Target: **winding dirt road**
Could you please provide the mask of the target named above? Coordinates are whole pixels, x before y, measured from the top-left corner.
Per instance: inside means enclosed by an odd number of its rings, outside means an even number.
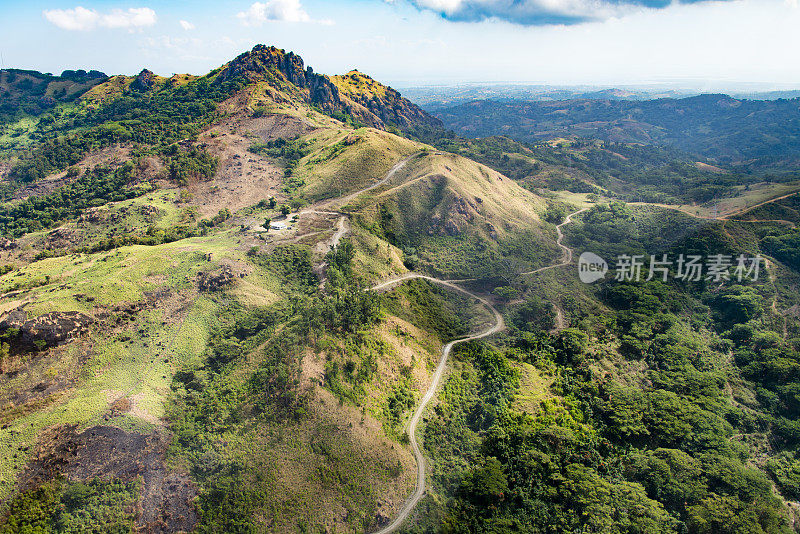
[[[333,235],[326,241],[321,242],[317,244],[317,251],[324,254],[332,247],[336,247],[344,236],[349,232],[348,223],[348,215],[338,210],[354,199],[361,195],[377,188],[391,180],[408,162],[422,154],[422,152],[417,152],[406,157],[397,162],[387,173],[383,178],[372,184],[366,187],[342,197],[337,197],[320,202],[306,209],[300,211],[295,215],[299,219],[310,214],[323,215],[336,215],[340,216],[337,223],[337,228]]]
[[[732,218],[743,215],[760,207],[800,194],[800,190],[792,193],[787,194],[769,199],[750,206],[746,206],[735,209],[729,213],[715,217],[707,216],[703,216],[696,213],[691,213],[690,209],[679,206],[661,203],[633,202],[627,203],[631,205],[655,206],[680,212],[697,219],[748,223],[765,222],[771,222],[785,224],[794,227],[798,226],[794,222],[781,219],[738,219]]]
[[[425,410],[438,391],[452,349],[455,345],[488,337],[504,329],[505,325],[502,315],[488,300],[455,284],[466,280],[443,280],[413,272],[393,277],[366,290],[377,291],[385,290],[411,279],[422,279],[476,299],[492,313],[495,323],[481,332],[451,341],[442,348],[441,357],[432,377],[431,384],[413,414],[407,428],[408,434],[417,465],[416,489],[406,501],[398,514],[390,524],[374,532],[373,534],[389,534],[399,529],[424,495],[426,491],[426,461],[416,437],[417,426]],[[399,161],[387,173],[385,177],[369,186],[345,196],[324,201],[298,213],[298,217],[308,214],[340,215],[335,233],[326,243],[328,247],[336,246],[348,230],[348,215],[338,210],[360,195],[375,189],[386,183],[411,160],[420,155],[421,151]],[[557,236],[557,244],[563,251],[562,262],[522,274],[532,274],[567,265],[571,263],[573,255],[572,249],[563,244],[564,235],[561,228],[572,221],[572,217],[589,209],[585,208],[569,214],[562,223],[556,226]]]
[[[733,211],[730,213],[720,218],[731,220],[730,217],[738,216],[768,204],[777,202],[784,199],[800,194],[800,192],[795,192],[769,199],[765,201],[760,202],[751,206],[746,206]]]
[[[556,244],[562,249],[562,261],[556,264],[539,268],[531,271],[520,273],[520,275],[527,275],[539,273],[548,270],[568,265],[572,262],[573,254],[573,250],[565,245],[563,243],[564,235],[562,231],[562,227],[572,222],[572,217],[584,212],[590,208],[583,208],[568,215],[562,223],[556,226],[557,238]]]
[[[441,357],[432,378],[431,384],[415,411],[409,423],[407,431],[417,464],[417,478],[415,491],[406,501],[395,519],[388,525],[374,532],[373,534],[391,534],[399,529],[424,495],[426,490],[426,462],[416,438],[417,426],[426,408],[438,390],[452,348],[457,344],[488,337],[502,330],[505,326],[502,315],[492,304],[482,297],[457,285],[455,280],[443,280],[415,273],[407,273],[377,284],[368,290],[375,291],[387,289],[411,279],[422,279],[434,283],[476,299],[494,314],[494,325],[479,333],[452,341],[443,347]],[[564,235],[561,229],[563,226],[572,222],[572,217],[585,211],[589,208],[583,208],[567,216],[565,220],[556,227],[558,237],[556,242],[563,252],[562,262],[522,274],[532,274],[571,264],[574,250],[563,244]]]
[[[409,423],[407,431],[417,464],[417,473],[416,488],[414,492],[406,501],[397,517],[388,525],[373,533],[375,534],[388,534],[396,531],[402,525],[424,494],[426,490],[426,465],[424,456],[416,438],[416,430],[419,422],[426,408],[438,390],[443,375],[446,368],[449,355],[453,347],[457,344],[488,337],[502,330],[505,326],[502,315],[485,299],[449,281],[437,279],[432,277],[415,273],[408,273],[378,284],[369,290],[376,291],[389,288],[408,280],[418,278],[437,284],[479,300],[494,316],[494,325],[479,333],[451,341],[443,347],[440,359],[432,378],[430,386],[415,411]]]
[[[351,201],[361,195],[377,188],[383,185],[389,181],[411,160],[423,154],[423,152],[417,152],[400,160],[389,170],[385,176],[376,182],[368,186],[354,192],[341,197],[332,198],[321,202],[306,210],[302,210],[297,214],[300,216],[309,213],[338,214],[341,213],[331,206],[337,205],[341,207],[346,205]]]

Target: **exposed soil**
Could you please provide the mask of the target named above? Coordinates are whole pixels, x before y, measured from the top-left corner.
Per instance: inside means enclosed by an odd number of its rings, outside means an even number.
[[[155,533],[167,533],[191,531],[197,523],[198,517],[193,501],[198,492],[196,487],[186,474],[170,470],[165,464],[165,455],[170,439],[167,433],[159,431],[146,435],[108,426],[95,426],[78,433],[76,424],[54,428],[42,434],[32,460],[20,478],[19,489],[24,491],[38,487],[42,483],[60,475],[71,481],[85,482],[96,478],[130,481],[140,478],[142,485],[137,510],[137,528],[140,532]]]
[[[219,167],[214,180],[210,182],[189,183],[188,190],[203,202],[196,205],[203,217],[214,216],[220,209],[227,208],[233,212],[273,196],[280,201],[285,198],[281,190],[284,174],[283,167],[248,150],[256,142],[264,142],[278,138],[293,138],[313,131],[314,127],[300,119],[286,115],[276,115],[257,118],[250,118],[237,115],[228,118],[204,134],[200,141],[211,154],[219,158]]]
[[[168,289],[162,288],[145,294],[145,301],[135,303],[121,303],[111,308],[95,307],[89,316],[75,312],[46,314],[28,321],[22,306],[0,315],[0,329],[28,324],[36,325],[53,323],[53,315],[64,316],[64,322],[45,329],[57,341],[45,351],[25,351],[13,358],[6,360],[0,368],[0,425],[22,414],[37,410],[57,401],[64,392],[75,384],[84,365],[93,355],[93,338],[83,334],[87,331],[118,334],[130,329],[143,309],[160,309],[165,320],[182,321],[189,305],[196,296],[195,290],[180,294]],[[153,424],[162,424],[141,409],[136,399],[132,397],[130,410],[122,410]],[[47,376],[46,369],[65,359],[70,361],[69,371],[63,371],[53,376]],[[95,301],[93,297],[77,293],[74,298],[87,302]]]

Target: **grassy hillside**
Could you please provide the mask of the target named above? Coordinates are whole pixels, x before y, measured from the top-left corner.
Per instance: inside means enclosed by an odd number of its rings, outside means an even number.
[[[310,201],[316,201],[341,197],[365,188],[382,179],[397,162],[421,150],[421,146],[403,138],[378,130],[367,128],[340,130],[326,129],[318,134],[303,140],[310,145],[304,151],[308,153],[298,163],[292,177],[302,180],[303,186],[298,189],[298,194]]]
[[[464,158],[452,155],[437,153],[411,160],[399,177],[378,189],[376,193],[356,201],[350,208],[358,212],[357,223],[402,250],[404,261],[408,267],[452,278],[491,277],[530,269],[548,263],[557,256],[551,230],[540,220],[547,207],[543,199],[523,189],[495,171]]]
[[[543,254],[511,251],[514,227],[540,231],[540,199],[485,168],[467,160],[431,153],[425,145],[378,129],[362,127],[356,117],[309,104],[306,90],[285,78],[222,78],[226,68],[203,77],[160,78],[145,70],[136,77],[111,77],[55,111],[52,122],[15,117],[13,125],[28,120],[25,138],[8,136],[2,168],[0,311],[0,446],[3,450],[0,523],[33,529],[28,510],[57,508],[91,515],[98,528],[145,529],[159,522],[166,531],[264,529],[290,533],[298,529],[365,530],[391,519],[413,487],[414,460],[402,429],[413,407],[426,390],[443,342],[486,322],[480,305],[422,283],[409,285],[386,298],[365,294],[358,284],[407,270],[405,252],[360,221],[378,199],[400,185],[416,208],[435,205],[439,218],[464,197],[486,196],[484,216],[459,222],[459,230],[492,248],[483,256],[494,261],[520,253],[528,262],[543,261]],[[416,187],[436,174],[446,175],[453,193],[442,203]],[[406,160],[408,164],[364,201],[352,194],[382,181],[393,167]],[[280,219],[287,210],[287,231],[269,230],[266,219]],[[124,449],[125,468],[107,461],[114,449]],[[328,254],[338,224],[343,224],[336,253]],[[116,509],[107,500],[122,491],[125,495]],[[86,492],[88,501],[69,500],[74,491]],[[40,517],[40,529],[61,528]],[[487,229],[505,217],[512,226]],[[344,90],[354,102],[364,96]],[[429,254],[444,254],[446,243]]]

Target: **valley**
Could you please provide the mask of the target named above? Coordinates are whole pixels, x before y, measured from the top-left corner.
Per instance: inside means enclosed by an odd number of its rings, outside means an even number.
[[[595,112],[591,106],[559,115],[565,122],[528,136],[465,137],[466,129],[446,130],[442,121],[358,70],[337,77],[317,74],[292,52],[260,45],[204,75],[82,76],[78,79],[1,71],[0,86],[14,98],[3,106],[0,143],[0,532],[555,532],[786,533],[795,528],[800,485],[798,381],[800,377],[800,210],[789,142],[782,161],[742,163],[687,146],[672,147],[659,136],[595,138],[566,121],[571,115]],[[616,280],[613,273],[591,285],[577,279],[577,257],[587,251],[603,257],[685,255],[763,258],[763,277],[683,280],[673,265],[668,279]],[[63,85],[66,96],[46,103],[31,96]],[[740,120],[743,112],[726,109],[719,120]],[[461,121],[463,104],[442,118]],[[783,102],[763,113],[781,119]],[[767,127],[747,116],[755,133]],[[491,119],[517,124],[501,113]]]

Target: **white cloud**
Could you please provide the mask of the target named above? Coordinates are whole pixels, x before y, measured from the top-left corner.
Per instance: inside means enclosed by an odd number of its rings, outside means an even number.
[[[157,19],[155,11],[149,8],[131,8],[126,11],[118,9],[113,10],[108,14],[101,15],[100,20],[100,25],[109,28],[137,28],[155,25]]]
[[[311,17],[304,9],[299,0],[269,0],[264,3],[256,2],[251,5],[248,10],[238,13],[237,16],[245,26],[259,26],[268,21],[305,22],[312,22]]]
[[[62,29],[77,31],[88,30],[96,26],[99,19],[99,13],[79,6],[73,9],[62,10],[58,9],[54,10],[46,10],[42,13],[46,19],[53,24]]]
[[[107,13],[101,13],[96,10],[78,6],[72,9],[56,9],[43,11],[44,18],[61,29],[73,31],[87,31],[99,27],[114,29],[124,28],[131,29],[141,28],[154,25],[157,20],[156,12],[146,7],[138,8],[130,8],[126,10],[115,9]]]
[[[195,25],[188,21],[184,20],[180,20],[179,23],[182,28],[187,31],[195,29]]]

